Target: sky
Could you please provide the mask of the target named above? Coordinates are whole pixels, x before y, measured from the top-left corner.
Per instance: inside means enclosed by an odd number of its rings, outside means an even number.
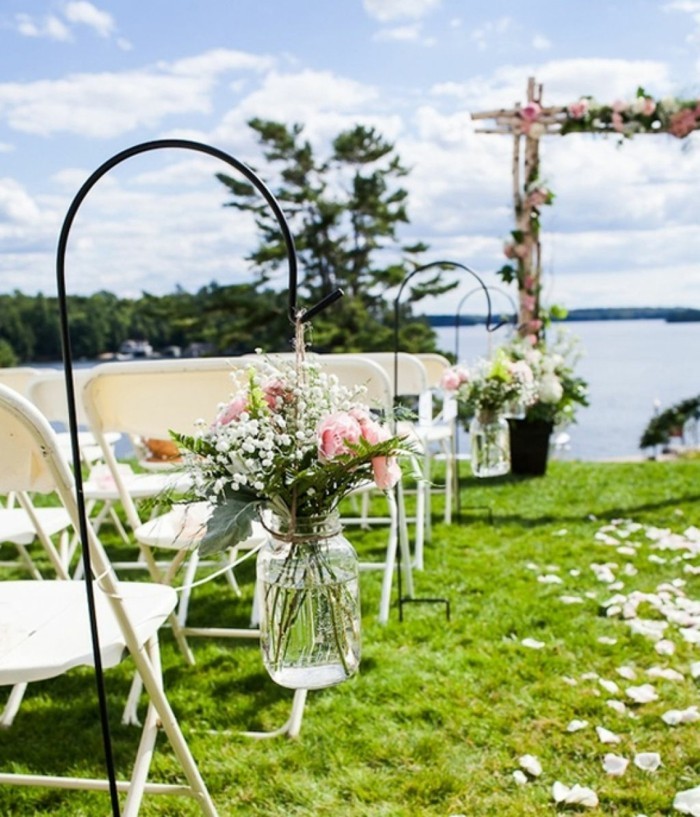
[[[254,117],[300,125],[319,156],[325,156],[335,135],[358,124],[373,126],[393,144],[410,173],[405,179],[410,223],[399,231],[401,242],[427,242],[426,262],[448,258],[477,271],[489,287],[505,288],[494,272],[504,264],[503,244],[513,226],[510,136],[482,134],[470,114],[525,102],[528,76],[543,84],[543,104],[567,104],[589,94],[602,103],[632,99],[640,86],[654,97],[700,98],[700,0],[295,0],[1,0],[0,5],[0,292],[56,295],[56,245],[65,213],[85,180],[113,154],[143,142],[168,137],[191,139],[213,146],[252,167],[272,189],[275,179],[247,122]],[[543,300],[569,308],[628,306],[700,306],[700,134],[681,141],[667,134],[639,135],[623,143],[597,135],[545,136],[541,144],[541,176],[557,197],[542,213]],[[126,298],[249,281],[254,277],[245,258],[257,246],[255,228],[244,215],[226,206],[226,191],[213,174],[232,170],[212,157],[190,151],[161,149],[127,160],[102,177],[84,200],[71,228],[66,259],[68,292],[78,294],[106,290]],[[454,313],[455,293],[424,305],[429,313]]]

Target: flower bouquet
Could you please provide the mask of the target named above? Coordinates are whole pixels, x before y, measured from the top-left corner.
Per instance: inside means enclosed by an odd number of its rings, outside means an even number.
[[[525,364],[529,367],[534,378],[531,397],[527,405],[524,419],[530,422],[537,421],[544,421],[561,427],[575,422],[576,407],[588,405],[587,382],[574,374],[575,363],[580,359],[580,351],[578,339],[561,329],[552,342],[548,343],[544,340],[535,340],[534,336],[517,340],[502,348],[502,352],[511,365]]]
[[[471,370],[461,366],[454,367],[445,373],[442,380],[443,388],[455,392],[458,401],[466,411],[471,420],[469,427],[473,472],[476,477],[492,477],[507,473],[510,467],[510,454],[508,425],[505,418],[520,412],[522,407],[533,399],[534,377],[528,363],[512,360],[499,350],[492,360],[482,360]]]
[[[392,489],[402,475],[397,458],[410,450],[408,443],[376,419],[362,399],[363,388],[347,389],[302,353],[293,361],[256,360],[246,375],[234,374],[235,391],[211,425],[201,421],[193,435],[171,434],[184,451],[196,495],[214,505],[200,547],[203,556],[243,542],[251,535],[253,523],[259,521],[271,535],[257,556],[258,583],[261,594],[261,646],[265,665],[275,682],[293,688],[317,688],[338,683],[356,672],[359,662],[359,598],[356,555],[340,529],[338,504],[358,487],[371,484],[382,490]]]
[[[555,427],[561,428],[574,422],[577,408],[588,405],[587,386],[586,381],[575,375],[574,368],[579,356],[578,340],[561,329],[551,343],[530,336],[515,341],[503,348],[503,352],[513,364],[525,363],[531,369],[534,379],[532,396],[521,418],[510,420],[511,462],[513,473],[539,475],[545,474],[551,433]]]

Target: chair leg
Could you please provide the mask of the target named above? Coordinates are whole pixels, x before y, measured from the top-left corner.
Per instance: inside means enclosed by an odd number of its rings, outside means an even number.
[[[144,652],[137,650],[132,655],[157,717],[180,763],[193,795],[205,817],[218,817],[218,813],[196,764],[173,711],[163,690],[157,639],[153,638],[148,644]]]
[[[252,731],[240,733],[245,736],[258,739],[271,738],[286,735],[290,738],[297,738],[300,732],[305,704],[308,692],[306,689],[297,689],[294,693],[291,711],[288,720],[278,729],[267,732],[254,732]]]
[[[9,728],[12,724],[21,704],[28,685],[27,683],[19,683],[12,687],[9,697],[0,717],[0,727]]]

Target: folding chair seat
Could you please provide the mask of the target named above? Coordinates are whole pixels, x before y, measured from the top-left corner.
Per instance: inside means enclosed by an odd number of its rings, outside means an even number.
[[[89,523],[85,533],[94,571],[95,606],[101,658],[105,669],[118,664],[126,650],[134,662],[138,676],[148,696],[148,707],[130,779],[117,782],[117,790],[126,794],[122,814],[126,817],[137,816],[144,794],[184,795],[195,799],[204,815],[216,817],[216,810],[163,689],[157,633],[176,605],[176,593],[172,587],[144,582],[129,584],[118,581],[107,555]],[[94,664],[85,584],[81,581],[0,581],[0,685],[13,687],[13,694],[22,693],[28,683],[58,677],[74,667]],[[80,523],[71,474],[52,428],[29,400],[0,385],[0,448],[18,466],[0,471],[0,492],[56,493],[76,529]],[[56,775],[0,772],[0,784],[107,791],[110,786],[108,779],[90,779]],[[151,758],[159,729],[163,729],[182,768],[186,782],[179,784],[152,783],[148,781]]]

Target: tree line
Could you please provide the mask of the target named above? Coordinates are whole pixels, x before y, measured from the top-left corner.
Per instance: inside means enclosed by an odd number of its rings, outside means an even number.
[[[299,126],[254,118],[248,123],[255,133],[268,167],[263,175],[280,180],[272,191],[283,210],[296,244],[300,271],[299,296],[302,304],[315,304],[334,290],[341,289],[345,296],[314,318],[310,340],[315,351],[382,351],[393,347],[394,306],[389,293],[423,262],[429,246],[420,242],[401,244],[398,230],[408,222],[408,193],[399,182],[409,174],[393,146],[374,129],[359,124],[339,134],[331,143],[329,155],[319,157]],[[277,274],[286,267],[286,248],[274,214],[249,182],[224,174],[217,174],[229,198],[224,205],[254,214],[260,243],[248,257],[252,283],[220,287],[215,281],[191,294],[181,288],[163,297],[144,292],[139,298],[120,298],[106,291],[68,298],[72,351],[76,358],[93,359],[106,352],[116,351],[126,339],[147,339],[156,350],[174,346],[184,349],[195,343],[204,346],[210,354],[240,354],[260,347],[271,352],[288,349],[291,332],[287,311],[287,294],[275,286]],[[32,296],[16,292],[0,296],[0,365],[60,360],[60,336],[57,299],[43,294]],[[412,306],[426,296],[445,292],[457,284],[444,285],[439,269],[409,288],[400,307],[400,347],[407,351],[434,351],[435,335],[427,319],[414,315]]]

